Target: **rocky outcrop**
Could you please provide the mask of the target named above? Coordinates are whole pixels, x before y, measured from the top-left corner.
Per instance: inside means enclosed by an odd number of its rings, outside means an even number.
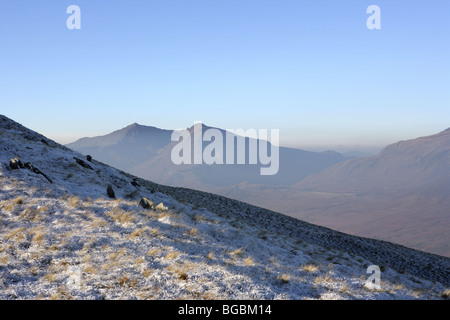
[[[149,210],[153,208],[154,204],[153,202],[148,199],[144,197],[143,197],[140,202],[139,205],[145,209],[148,209]]]
[[[30,162],[22,163],[22,161],[17,157],[15,158],[10,160],[10,162],[9,166],[12,170],[27,169],[31,171],[36,174],[41,175],[48,181],[51,183],[53,183],[53,182],[47,175],[37,168],[33,166],[34,165]]]
[[[115,193],[113,187],[110,185],[108,185],[107,190],[106,189],[108,197],[115,199]]]
[[[90,170],[95,170],[90,165],[83,160],[76,157],[73,157],[77,163],[81,166]]]

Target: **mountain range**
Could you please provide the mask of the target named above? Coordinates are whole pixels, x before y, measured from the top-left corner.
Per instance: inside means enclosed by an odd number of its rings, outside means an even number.
[[[260,176],[258,165],[174,165],[170,156],[175,143],[170,140],[173,131],[135,124],[104,136],[81,139],[66,146],[85,154],[89,154],[99,160],[142,178],[166,185],[191,188],[218,194],[276,211],[310,222],[351,234],[390,241],[414,248],[450,257],[450,169],[450,128],[435,135],[397,142],[384,148],[378,155],[349,159],[336,152],[311,152],[298,149],[279,147],[279,172],[273,176]],[[203,131],[210,127],[204,126]]]
[[[188,187],[208,191],[204,188],[228,187],[244,183],[271,185],[291,185],[312,174],[317,173],[330,166],[347,159],[340,154],[335,152],[312,152],[296,149],[283,147],[279,147],[279,170],[276,175],[264,176],[260,175],[260,165],[249,164],[247,160],[245,164],[225,165],[175,165],[171,159],[172,150],[177,143],[170,140],[173,130],[165,130],[147,126],[139,125],[135,123],[122,129],[106,135],[92,138],[83,138],[67,145],[67,146],[84,154],[90,154],[99,160],[118,168],[146,179],[167,185]],[[201,130],[202,134],[209,129],[216,129],[220,131],[225,139],[226,135],[225,130],[202,125]],[[249,142],[250,138],[246,138],[246,159],[248,159]],[[192,133],[194,126],[186,129]],[[233,148],[237,149],[237,142]]]
[[[350,235],[312,224],[272,211],[211,193],[158,184],[129,174],[65,147],[0,114],[0,299],[14,300],[27,299],[109,299],[190,299],[260,299],[312,299],[316,300],[347,299],[446,299],[450,297],[449,258],[408,248],[394,243]],[[374,270],[380,282],[378,287],[372,280]]]

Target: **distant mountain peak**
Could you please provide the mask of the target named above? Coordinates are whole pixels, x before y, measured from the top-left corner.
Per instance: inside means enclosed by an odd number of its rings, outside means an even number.
[[[133,123],[121,129],[122,130],[127,130],[143,128],[154,128],[152,127],[139,124],[136,122]]]

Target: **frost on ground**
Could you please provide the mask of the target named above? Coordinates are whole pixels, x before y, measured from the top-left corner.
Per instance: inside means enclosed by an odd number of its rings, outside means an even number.
[[[351,237],[323,228],[292,220],[275,213],[269,215],[258,208],[217,196],[185,189],[169,188],[138,179],[70,150],[0,115],[0,299],[321,299],[440,299],[449,297],[449,259],[419,252],[373,240]],[[381,288],[376,290],[365,287],[367,266],[382,263],[380,253],[386,250],[387,245],[393,253],[405,255],[390,256],[381,266]],[[32,166],[15,169],[10,168],[10,160],[17,157],[23,163],[30,162]],[[143,197],[154,203],[153,207],[145,210],[139,203]],[[408,269],[408,265],[422,259],[423,267]],[[106,192],[108,186],[112,186],[116,198],[111,198]],[[74,158],[85,161],[86,166]]]

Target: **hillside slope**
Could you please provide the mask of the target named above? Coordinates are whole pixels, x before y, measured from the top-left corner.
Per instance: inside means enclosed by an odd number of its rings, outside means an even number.
[[[215,195],[187,189],[168,187],[133,177],[95,160],[91,160],[36,133],[5,117],[0,115],[0,299],[215,299],[438,299],[448,297],[450,259],[409,249],[385,242],[351,236],[313,225],[273,212]],[[378,264],[382,270],[380,291],[365,287],[367,266]],[[154,207],[146,210],[138,204],[143,196],[154,202]],[[115,192],[114,198],[106,191],[109,185]]]
[[[114,167],[124,170],[130,169],[156,156],[160,150],[170,142],[172,131],[141,125],[135,123],[107,135],[90,138],[83,138],[67,145],[71,149],[76,150],[86,155],[90,154],[100,161],[107,163]]]
[[[450,128],[438,134],[399,142],[386,147],[379,155],[360,159],[353,159],[335,165],[318,174],[308,177],[296,185],[293,193],[297,194],[299,201],[303,200],[302,213],[296,216],[300,218],[306,218],[310,221],[354,234],[384,239],[450,257]]]
[[[450,128],[437,134],[395,143],[386,147],[377,155],[369,157],[349,160],[335,165],[318,174],[309,177],[298,183],[297,187],[306,188],[310,190],[326,192],[349,192],[360,193],[375,192],[387,194],[394,193],[398,194],[414,192],[437,194],[445,197],[449,195],[450,185],[450,170],[445,170],[450,168]]]

